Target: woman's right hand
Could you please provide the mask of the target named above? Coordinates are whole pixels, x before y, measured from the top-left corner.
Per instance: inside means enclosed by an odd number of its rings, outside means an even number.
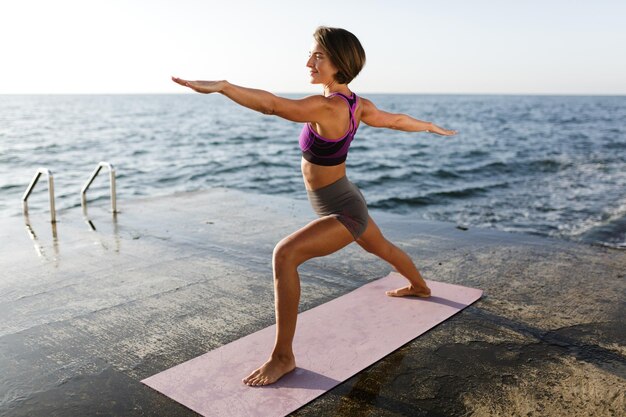
[[[427,130],[429,133],[433,133],[444,136],[452,136],[457,134],[458,132],[455,130],[451,130],[445,129],[434,124]]]
[[[183,86],[190,88],[195,91],[201,93],[206,94],[218,92],[221,92],[225,85],[226,85],[226,81],[223,80],[219,81],[192,81],[186,80],[176,77],[172,77],[173,81]]]

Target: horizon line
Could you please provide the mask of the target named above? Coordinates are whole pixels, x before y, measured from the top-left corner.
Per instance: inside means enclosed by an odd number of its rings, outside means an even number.
[[[430,95],[485,96],[596,96],[617,97],[626,96],[626,92],[622,93],[552,93],[548,92],[544,93],[530,92],[439,92],[392,92],[370,91],[363,91],[358,95],[367,95],[371,94],[378,95]],[[0,96],[21,96],[64,95],[68,96],[75,95],[144,95],[194,95],[199,94],[194,92],[74,92],[62,93],[58,92],[24,93],[4,93],[0,92]],[[272,94],[282,95],[283,94],[294,94],[311,95],[316,93],[299,91],[301,92],[272,92]]]

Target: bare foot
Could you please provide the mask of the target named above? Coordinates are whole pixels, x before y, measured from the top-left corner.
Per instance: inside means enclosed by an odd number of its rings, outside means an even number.
[[[296,366],[295,358],[293,356],[286,358],[271,358],[259,368],[253,372],[247,377],[242,380],[243,383],[250,386],[260,386],[272,384],[286,374],[294,370]]]
[[[404,287],[391,291],[386,291],[386,295],[394,297],[410,296],[414,296],[422,298],[427,298],[431,296],[431,292],[429,288],[417,288],[411,285]]]

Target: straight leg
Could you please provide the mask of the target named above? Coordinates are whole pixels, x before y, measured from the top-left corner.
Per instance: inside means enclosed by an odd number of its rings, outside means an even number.
[[[393,291],[388,291],[386,295],[395,296],[404,296],[409,295],[421,297],[426,297],[430,296],[430,290],[410,257],[403,251],[385,238],[376,224],[370,216],[368,226],[366,230],[356,242],[367,251],[381,258],[389,263],[410,282],[410,285]]]
[[[245,384],[253,386],[266,385],[276,382],[281,377],[295,368],[295,358],[292,347],[296,326],[300,294],[300,282],[297,270],[298,266],[309,259],[330,254],[344,247],[355,240],[352,235],[335,217],[323,217],[316,220],[282,240],[274,249],[273,260],[276,325],[276,337],[273,351],[268,361],[243,380]]]

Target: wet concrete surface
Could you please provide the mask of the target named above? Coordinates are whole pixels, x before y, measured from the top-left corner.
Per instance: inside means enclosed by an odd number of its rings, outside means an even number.
[[[273,324],[271,257],[273,246],[283,237],[314,218],[306,201],[216,189],[203,192],[118,203],[121,211],[114,219],[100,203],[89,209],[94,231],[83,219],[80,208],[60,212],[54,235],[46,213],[31,214],[28,229],[20,217],[0,220],[0,416],[192,416],[197,414],[138,382],[144,378]],[[626,311],[626,251],[523,235],[475,229],[465,231],[447,223],[427,222],[404,216],[375,212],[371,213],[387,237],[410,254],[426,278],[484,289],[483,299],[295,412],[294,416],[414,416],[515,415],[619,416],[626,410],[626,328],[622,322]],[[302,285],[301,312],[388,274],[389,266],[353,244],[335,255],[310,261],[300,268]]]

